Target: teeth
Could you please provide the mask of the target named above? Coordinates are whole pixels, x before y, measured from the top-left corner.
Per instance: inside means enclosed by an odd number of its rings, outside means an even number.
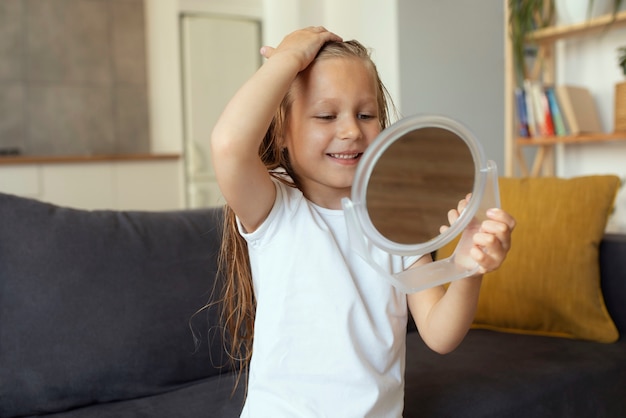
[[[339,159],[354,159],[358,157],[359,155],[359,153],[354,153],[356,154],[329,154],[331,157]]]

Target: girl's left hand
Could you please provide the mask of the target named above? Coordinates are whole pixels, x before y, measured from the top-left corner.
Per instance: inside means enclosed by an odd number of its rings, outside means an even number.
[[[486,215],[488,219],[479,224],[473,220],[464,232],[464,234],[473,234],[472,242],[473,244],[469,251],[470,256],[479,266],[479,273],[483,274],[497,269],[504,261],[511,247],[511,235],[516,225],[515,219],[505,211],[499,208],[492,208],[487,210]],[[466,198],[460,201],[457,208],[448,212],[448,219],[451,225],[457,220],[461,212],[467,205],[471,196],[470,194]],[[445,226],[440,229],[445,230]]]
[[[516,221],[510,214],[499,208],[492,208],[486,211],[488,219],[482,222],[479,231],[473,235],[474,246],[470,251],[472,258],[479,264],[481,273],[485,273],[496,270],[502,263],[505,259],[511,247],[511,235],[516,225]]]

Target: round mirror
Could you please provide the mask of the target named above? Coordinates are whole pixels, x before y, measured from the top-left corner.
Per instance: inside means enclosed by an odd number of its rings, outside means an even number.
[[[485,219],[486,209],[499,206],[497,170],[494,162],[485,160],[480,144],[466,127],[453,119],[436,115],[418,115],[400,120],[382,131],[364,153],[356,171],[350,199],[342,199],[351,246],[358,254],[393,285],[406,292],[413,292],[475,274],[478,268],[469,255],[473,237],[465,233],[458,243],[453,254],[449,257],[391,274],[376,263],[371,254],[372,248],[376,247],[388,253],[406,256],[427,254],[437,250],[457,237],[472,221],[479,222]],[[473,195],[457,220],[442,233],[439,232],[442,225],[448,225],[447,215],[469,192]]]
[[[483,201],[483,194],[487,181],[487,174],[491,169],[478,142],[472,132],[459,122],[441,115],[418,115],[402,119],[382,131],[365,152],[357,169],[352,189],[351,202],[358,223],[364,235],[376,246],[390,253],[402,255],[424,254],[436,250],[456,237],[469,223]],[[447,212],[457,207],[458,202],[470,192],[472,197],[459,219],[442,234],[439,233],[440,227],[448,224]]]
[[[439,234],[440,225],[448,225],[447,213],[451,209],[457,207],[458,202],[473,190],[475,177],[474,159],[468,145],[457,133],[441,127],[425,127],[408,131],[390,144],[374,165],[367,184],[365,202],[369,217],[375,229],[386,239],[402,244],[424,243],[435,239]]]

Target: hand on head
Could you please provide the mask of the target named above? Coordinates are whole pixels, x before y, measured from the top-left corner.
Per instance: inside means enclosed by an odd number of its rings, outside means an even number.
[[[269,46],[263,46],[260,51],[263,56],[268,59],[276,54],[283,53],[292,53],[299,61],[299,65],[300,71],[304,70],[313,60],[322,46],[326,43],[332,41],[342,42],[342,38],[320,26],[313,26],[295,31],[286,36],[276,48]]]

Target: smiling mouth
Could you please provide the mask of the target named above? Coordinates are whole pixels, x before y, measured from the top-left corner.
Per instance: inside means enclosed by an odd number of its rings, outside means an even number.
[[[341,154],[330,153],[326,155],[328,155],[333,158],[346,160],[350,160],[359,158],[362,154],[363,153],[359,153]]]

